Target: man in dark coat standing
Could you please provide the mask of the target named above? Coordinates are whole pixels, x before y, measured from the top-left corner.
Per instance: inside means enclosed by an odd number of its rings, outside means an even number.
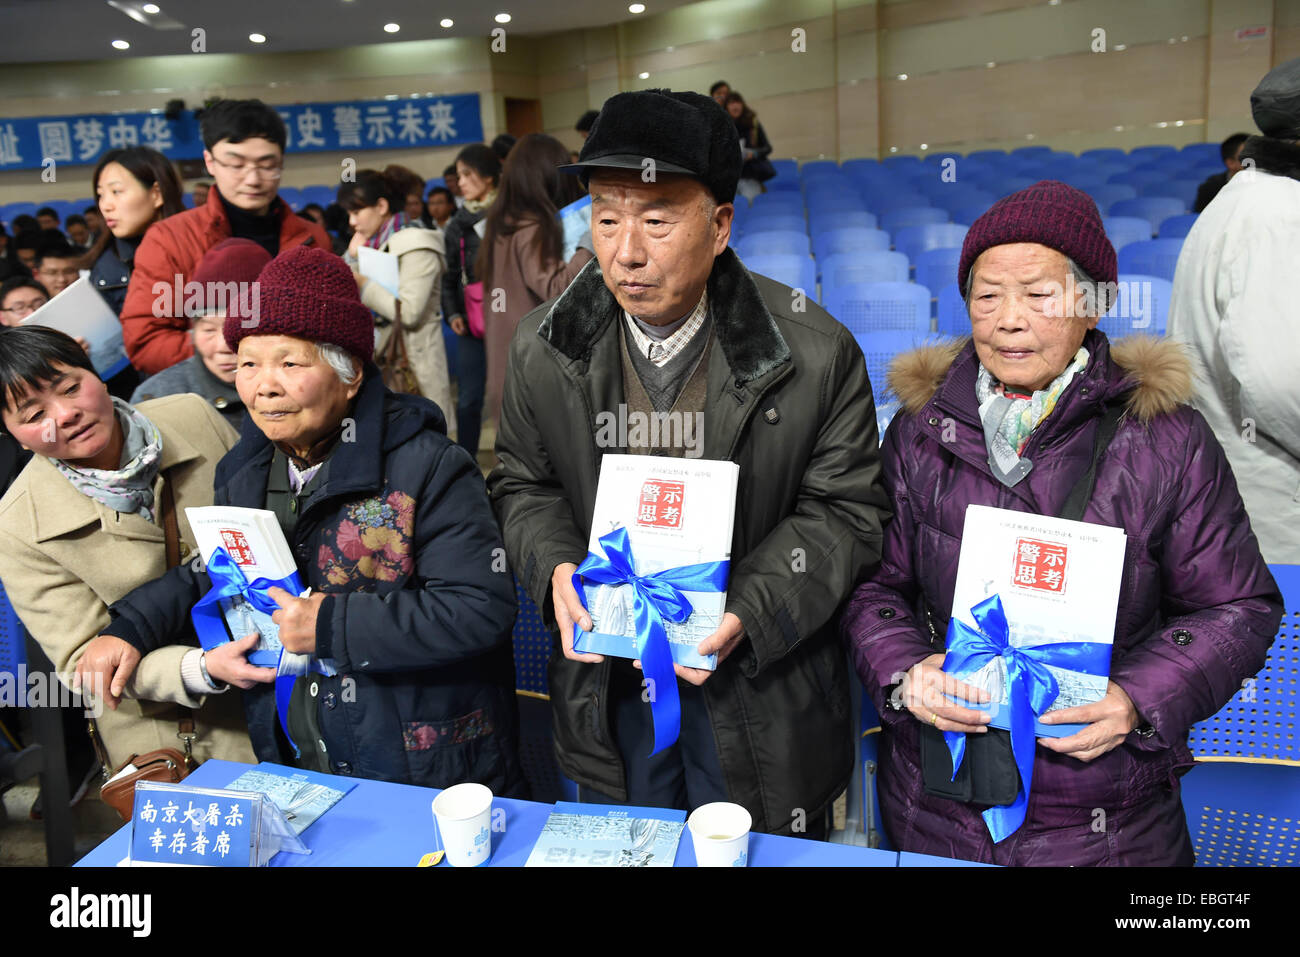
[[[557,759],[588,801],[689,808],[726,799],[749,809],[755,830],[824,836],[828,805],[845,789],[851,774],[855,735],[844,652],[834,636],[838,606],[877,563],[888,506],[881,486],[874,404],[863,358],[853,335],[800,292],[749,273],[728,246],[741,158],[731,119],[713,100],[699,94],[652,90],[619,94],[606,101],[573,171],[588,179],[596,255],[563,294],[526,315],[512,343],[496,450],[500,462],[487,481],[513,568],[557,635],[549,667]],[[677,666],[682,726],[677,743],[653,755],[651,718],[639,671],[630,661],[573,651],[574,623],[590,631],[590,621],[570,579],[586,556],[601,458],[605,452],[702,457],[740,465],[729,581],[723,624],[697,648],[719,658],[714,673]],[[637,430],[601,428],[634,414],[682,413],[702,423],[702,443],[655,445]]]

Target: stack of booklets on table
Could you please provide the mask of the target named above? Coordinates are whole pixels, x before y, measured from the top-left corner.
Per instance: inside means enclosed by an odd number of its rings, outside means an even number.
[[[648,867],[672,866],[686,819],[686,811],[641,807],[621,807],[558,802],[554,807],[525,865],[529,867],[567,867],[571,866]]]
[[[299,835],[355,787],[357,782],[334,776],[329,776],[306,770],[291,768],[263,761],[254,768],[250,769],[226,786],[227,790],[260,792],[268,796],[283,813],[285,819],[295,834]]]

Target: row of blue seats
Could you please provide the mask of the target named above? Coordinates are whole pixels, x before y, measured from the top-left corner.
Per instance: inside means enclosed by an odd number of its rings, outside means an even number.
[[[797,193],[764,193],[747,209],[737,211],[733,229],[743,233],[757,229],[802,229],[806,220],[815,231],[819,221],[839,220],[841,225],[856,225],[882,229],[891,233],[902,226],[952,222],[970,225],[998,199],[992,193],[980,191],[953,192],[937,202],[924,196],[896,192],[876,200],[847,189],[819,198],[809,197],[807,202]],[[1160,233],[1166,220],[1175,220],[1172,229],[1188,230],[1196,214],[1187,212],[1190,204],[1178,197],[1168,196],[1127,197],[1114,199],[1100,190],[1093,197],[1102,216],[1146,219],[1150,227],[1147,238]]]
[[[737,252],[746,262],[756,256],[787,255],[814,259],[808,266],[801,264],[796,285],[809,290],[812,284],[801,280],[809,268],[816,281],[836,283],[843,281],[826,277],[826,265],[831,258],[840,255],[853,257],[886,276],[909,277],[912,268],[941,271],[951,264],[955,274],[955,263],[968,228],[960,224],[942,223],[903,226],[892,235],[884,230],[858,226],[831,227],[811,236],[797,229],[749,230],[732,242]],[[1146,273],[1172,280],[1185,237],[1151,239],[1146,220],[1117,218],[1102,221],[1119,255],[1121,271]],[[949,250],[946,255],[929,255],[939,250]],[[846,266],[850,260],[836,260]]]

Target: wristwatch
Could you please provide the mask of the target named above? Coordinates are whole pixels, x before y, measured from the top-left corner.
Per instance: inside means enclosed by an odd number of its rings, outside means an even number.
[[[204,680],[215,693],[219,693],[229,690],[229,683],[221,683],[215,682],[210,676],[206,664],[206,650],[200,655],[199,664],[201,674]]]

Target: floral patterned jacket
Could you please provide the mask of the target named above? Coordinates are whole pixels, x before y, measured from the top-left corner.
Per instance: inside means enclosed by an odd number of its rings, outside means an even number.
[[[321,680],[316,712],[334,772],[440,788],[463,781],[481,782],[498,794],[521,795],[511,635],[516,608],[514,586],[480,472],[467,453],[447,437],[441,410],[426,398],[390,393],[371,365],[351,413],[354,423],[330,457],[325,481],[302,499],[291,544],[304,584],[326,594],[317,621],[317,655],[334,659],[340,674]],[[190,607],[210,588],[207,576],[184,565],[132,592],[109,609],[114,622],[106,629],[145,650],[188,632]],[[274,447],[249,420],[238,443],[216,467],[214,502],[263,508]],[[252,741],[260,759],[292,764],[275,712],[271,684],[243,693]]]

